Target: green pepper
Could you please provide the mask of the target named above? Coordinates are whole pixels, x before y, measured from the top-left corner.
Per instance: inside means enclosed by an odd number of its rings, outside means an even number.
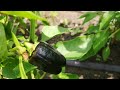
[[[44,42],[40,42],[36,47],[31,56],[29,62],[34,65],[38,67],[38,69],[39,69],[52,74],[59,74],[61,72],[62,68],[62,67],[66,65],[66,60],[64,56],[51,46],[48,44]]]

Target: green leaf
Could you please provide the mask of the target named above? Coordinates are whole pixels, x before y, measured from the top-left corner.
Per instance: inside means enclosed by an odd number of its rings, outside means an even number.
[[[14,43],[13,41],[8,40],[7,42],[7,46],[8,50],[12,48]]]
[[[57,75],[59,76],[58,77],[61,79],[79,79],[79,76],[77,74],[65,73],[61,73]]]
[[[116,15],[115,18],[116,18],[118,23],[120,23],[120,12],[116,11]]]
[[[110,54],[110,49],[108,45],[107,47],[103,49],[102,54],[104,62],[105,60],[106,62]]]
[[[91,48],[83,57],[78,60],[81,61],[85,61],[89,58],[95,55],[95,53],[93,49],[93,47],[91,47]]]
[[[19,63],[19,59],[15,57],[14,58],[10,57],[6,59],[3,65],[5,66],[2,68],[2,73],[4,77],[11,79],[20,78],[19,64],[18,66]],[[36,67],[27,62],[23,61],[23,65],[25,70],[25,73],[27,73],[32,70],[36,68]]]
[[[42,30],[42,41],[45,41],[51,38],[56,35],[64,33],[69,32],[69,29],[67,28],[65,28],[57,26],[44,26]]]
[[[99,26],[96,26],[93,25],[89,26],[89,27],[86,32],[87,34],[96,33],[98,32],[99,28]]]
[[[4,16],[0,16],[0,20],[4,19],[6,17]]]
[[[92,44],[93,36],[95,35],[89,35],[87,36],[81,36],[77,37],[74,39],[62,42],[61,41],[56,44],[57,49],[61,54],[65,56],[65,58],[70,59],[75,59],[73,60],[78,59],[85,55],[90,49],[93,43]]]
[[[91,57],[92,56],[96,55],[101,48],[104,47],[108,40],[109,35],[109,31],[107,30],[99,32],[96,34],[95,34],[92,47],[91,48],[83,57],[78,60],[83,61],[84,61]]]
[[[2,59],[7,56],[7,44],[5,32],[4,27],[0,22],[0,59]]]
[[[5,23],[6,19],[6,17],[2,15],[1,17],[0,15],[0,23]]]
[[[93,12],[88,12],[83,15],[79,17],[81,18],[84,18],[85,16],[84,22],[83,20],[83,24],[84,24],[97,16],[97,13]]]
[[[15,58],[9,57],[4,61],[4,65],[3,63],[4,67],[2,69],[2,73],[4,77],[11,79],[13,79],[17,78],[17,74],[15,74],[13,70],[18,64],[18,59],[14,57]]]
[[[17,18],[19,22],[19,26],[23,28],[24,29],[28,28],[27,27],[26,21],[24,21],[24,18],[20,17],[18,18]]]
[[[12,37],[11,30],[12,32],[13,22],[12,21],[8,21],[7,25],[5,27],[6,38],[9,39],[13,38]]]
[[[120,40],[120,31],[118,31],[115,35],[115,39],[118,40]]]
[[[115,11],[107,11],[109,12],[105,12],[102,17],[100,24],[99,30],[101,30],[106,29],[109,25],[111,21],[115,16],[116,15]]]
[[[25,73],[27,73],[32,70],[36,68],[35,66],[27,62],[23,61],[23,65],[24,67]],[[20,76],[19,65],[17,65],[13,70],[14,72],[17,76],[18,79]]]
[[[51,77],[49,78],[54,79],[60,79],[58,75],[55,75],[53,74],[49,76]]]
[[[108,40],[109,34],[110,34],[108,30],[104,30],[106,31],[102,31],[96,34],[94,38],[93,47],[93,51],[94,49],[95,54],[103,47],[104,47]]]
[[[45,24],[49,25],[48,21],[46,19],[39,16],[38,16],[31,11],[1,11],[1,13],[9,15],[13,15],[14,16],[27,18],[31,19],[35,19],[36,20],[37,19],[41,21]]]

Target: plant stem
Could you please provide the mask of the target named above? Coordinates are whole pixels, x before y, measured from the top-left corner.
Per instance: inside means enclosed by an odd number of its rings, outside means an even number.
[[[8,19],[8,15],[6,15],[5,25],[6,23],[7,25]]]
[[[20,44],[17,38],[13,32],[11,32],[12,36],[12,38],[16,46],[20,46]]]
[[[114,37],[115,34],[120,31],[120,27],[119,29],[112,33],[108,38],[110,38]]]
[[[45,77],[46,73],[45,71],[41,77],[39,78],[42,79]]]
[[[8,52],[8,56],[12,56],[16,54],[13,52]]]
[[[2,79],[2,67],[0,67],[0,79]]]
[[[34,43],[35,41],[35,26],[36,22],[35,24],[36,20],[31,19],[31,23],[30,30],[30,42]]]
[[[14,34],[16,34],[18,27],[19,23],[17,23],[16,26],[14,26],[13,30],[12,30]]]
[[[27,77],[25,72],[24,69],[22,61],[22,56],[19,56],[19,66],[20,74],[22,79],[28,79],[28,77]]]
[[[34,75],[33,70],[29,73],[31,73],[31,78],[34,79],[35,79]]]

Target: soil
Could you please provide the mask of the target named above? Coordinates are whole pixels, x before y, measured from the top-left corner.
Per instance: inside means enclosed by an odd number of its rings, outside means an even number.
[[[79,19],[80,16],[86,12],[82,11],[56,11],[57,13],[56,17],[55,15],[53,20],[52,16],[53,17],[50,12],[51,11],[42,11],[42,15],[47,18],[48,18],[49,22],[50,20],[51,25],[62,25],[63,23],[64,27],[75,28],[79,28],[84,31],[86,31],[89,25],[94,24],[94,25],[98,23],[99,17],[97,17],[92,20],[88,23],[87,23],[84,25],[82,25],[82,23],[84,19]],[[87,69],[72,67],[66,67],[66,72],[68,72],[75,73],[79,75],[79,79],[119,79],[120,77],[120,73],[114,72],[99,71]],[[116,42],[118,43],[111,46],[111,53],[109,58],[107,62],[104,62],[96,61],[95,57],[90,58],[90,61],[93,62],[102,63],[109,64],[120,65],[120,54],[119,56],[120,50],[120,42]],[[50,39],[52,40],[46,41],[51,44],[56,42],[60,40],[67,40],[72,38],[73,37],[69,35],[71,34],[65,34],[58,36],[55,38]],[[78,35],[80,34],[75,34],[75,36]],[[67,23],[67,25],[64,24]]]

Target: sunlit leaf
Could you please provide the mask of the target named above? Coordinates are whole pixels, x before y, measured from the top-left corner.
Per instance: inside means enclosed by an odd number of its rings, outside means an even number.
[[[85,55],[90,49],[93,43],[93,41],[92,43],[93,37],[95,35],[89,35],[87,36],[81,36],[77,37],[74,39],[62,42],[63,41],[58,42],[56,45],[57,49],[61,54],[65,56],[65,58],[70,59],[75,59],[73,60],[78,59]]]
[[[109,32],[107,29],[106,31],[102,31],[97,33],[98,34],[95,34],[92,47],[91,48],[83,57],[78,60],[83,61],[84,61],[91,57],[92,56],[96,55],[101,48],[104,47],[107,42],[109,36]]]
[[[106,42],[107,43],[109,35],[110,34],[108,30],[104,30],[106,31],[102,31],[96,34],[94,40],[93,45],[93,49],[96,54],[104,45],[105,47]]]
[[[1,15],[0,18],[0,23],[5,23],[6,19],[6,17]]]
[[[109,12],[105,12],[102,17],[100,24],[99,30],[106,29],[110,23],[112,19],[113,19],[116,14],[115,11],[107,11]]]
[[[7,44],[5,32],[4,27],[0,22],[0,59],[2,59],[7,56]]]
[[[95,55],[95,53],[93,49],[93,47],[91,47],[91,48],[83,57],[78,60],[81,61],[85,61],[89,58]]]
[[[61,73],[57,75],[59,76],[58,77],[61,79],[79,79],[79,76],[77,74],[65,73]]]
[[[85,16],[84,22],[83,20],[83,24],[84,24],[97,16],[97,13],[93,12],[88,12],[83,15],[79,17],[81,18],[84,18]]]
[[[67,28],[65,28],[57,26],[44,26],[42,30],[42,41],[45,41],[51,38],[56,35],[64,33],[69,32],[69,29]]]
[[[35,14],[31,11],[2,11],[0,12],[8,15],[13,15],[14,16],[27,18],[32,19],[37,19],[42,21],[43,23],[48,24],[49,24],[47,20],[46,19],[39,16]]]

